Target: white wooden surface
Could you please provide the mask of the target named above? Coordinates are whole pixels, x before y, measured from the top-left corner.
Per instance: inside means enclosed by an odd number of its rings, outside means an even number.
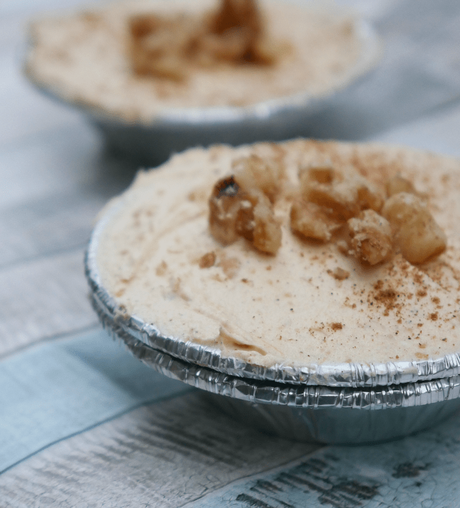
[[[20,67],[26,40],[24,29],[27,18],[49,9],[79,5],[79,0],[2,0],[0,10],[0,362],[46,341],[58,341],[68,335],[99,328],[89,304],[82,266],[84,249],[96,214],[107,199],[128,186],[136,168],[129,161],[119,160],[107,152],[97,132],[77,113],[40,95],[23,78]],[[302,501],[272,501],[264,494],[265,504],[251,504],[255,485],[252,476],[286,464],[288,469],[299,460],[307,461],[315,447],[273,439],[236,424],[209,406],[197,392],[138,409],[47,448],[0,475],[0,507],[67,506],[184,506],[200,498],[193,506],[305,506]],[[460,52],[460,6],[457,0],[344,1],[353,4],[375,23],[387,45],[380,69],[338,98],[312,123],[310,135],[353,140],[376,139],[442,151],[460,156]],[[424,494],[418,496],[413,485],[407,485],[412,505],[433,507],[456,506],[454,494],[437,500]],[[460,463],[451,457],[451,468],[434,470],[436,481],[452,492],[460,470]],[[364,496],[339,501],[318,495],[312,506],[377,506]],[[220,489],[246,478],[239,505],[229,490],[220,496]],[[437,435],[440,442],[458,443],[455,424]],[[342,451],[349,464],[339,471],[358,469],[359,455]],[[377,449],[389,464],[397,446]],[[423,447],[423,439],[402,444],[412,449]],[[401,494],[395,494],[393,506],[403,506]],[[316,451],[326,461],[331,450]],[[373,449],[360,449],[363,457]]]

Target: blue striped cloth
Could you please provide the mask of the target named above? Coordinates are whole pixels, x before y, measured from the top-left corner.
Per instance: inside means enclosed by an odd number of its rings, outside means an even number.
[[[141,405],[182,394],[192,389],[181,383],[169,379],[155,372],[130,355],[122,344],[113,342],[103,330],[55,342],[37,345],[0,362],[0,473],[50,445],[121,415]]]

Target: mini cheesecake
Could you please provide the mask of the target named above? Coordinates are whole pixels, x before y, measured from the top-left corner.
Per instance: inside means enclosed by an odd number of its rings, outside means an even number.
[[[460,161],[406,148],[372,144],[353,144],[297,140],[280,144],[264,143],[233,148],[221,145],[206,149],[193,149],[177,155],[158,169],[140,172],[129,190],[109,203],[102,213],[104,225],[99,238],[96,261],[101,283],[123,312],[154,325],[161,335],[214,348],[224,357],[235,357],[259,366],[300,366],[347,363],[369,364],[434,359],[459,351],[460,299]]]
[[[67,16],[39,20],[31,26],[31,46],[26,65],[26,72],[35,83],[68,101],[95,109],[107,115],[132,122],[150,123],[166,111],[177,108],[201,108],[231,106],[249,106],[262,102],[306,93],[313,97],[320,97],[346,85],[365,69],[356,70],[366,51],[359,22],[351,16],[330,8],[301,6],[285,1],[259,2],[261,20],[254,30],[263,32],[264,48],[254,42],[247,52],[239,39],[231,39],[238,31],[232,26],[227,30],[218,28],[225,36],[220,39],[208,33],[198,40],[193,33],[185,42],[187,55],[174,65],[177,53],[164,56],[165,48],[178,43],[187,27],[195,25],[200,29],[210,13],[218,6],[217,0],[201,0],[192,2],[150,1],[145,0],[113,4],[99,9]],[[149,53],[158,63],[152,73],[144,56]],[[208,49],[195,57],[200,44]],[[228,0],[223,4],[238,4],[244,3]],[[149,29],[157,38],[150,40]],[[233,61],[237,56],[241,57],[237,63]]]

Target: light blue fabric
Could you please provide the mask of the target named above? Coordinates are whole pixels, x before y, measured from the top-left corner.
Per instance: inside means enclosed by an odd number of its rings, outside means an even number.
[[[123,345],[112,341],[103,330],[68,339],[37,346],[0,362],[0,473],[25,458],[51,444],[92,427],[144,404],[175,396],[190,390],[186,385],[169,379],[147,367],[129,354]]]

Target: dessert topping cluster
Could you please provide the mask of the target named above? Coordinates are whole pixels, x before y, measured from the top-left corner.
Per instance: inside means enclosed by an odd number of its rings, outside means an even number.
[[[364,264],[375,265],[387,260],[398,250],[408,262],[415,264],[422,263],[444,252],[447,243],[445,235],[429,211],[425,197],[417,192],[411,182],[398,174],[387,180],[385,189],[380,189],[351,168],[337,169],[329,161],[299,168],[299,190],[292,200],[290,211],[290,229],[302,238],[323,242],[335,241],[342,252],[353,255]],[[219,180],[215,185],[209,201],[209,223],[212,236],[224,245],[231,244],[241,236],[250,241],[257,250],[274,255],[281,246],[281,225],[274,212],[274,203],[279,196],[284,174],[283,166],[254,155],[234,162],[232,176]]]
[[[143,14],[132,17],[129,21],[128,30],[128,51],[134,72],[138,75],[149,75],[176,81],[184,81],[193,66],[208,67],[224,62],[235,64],[249,63],[263,65],[270,65],[275,63],[282,47],[267,37],[262,17],[255,0],[221,0],[220,6],[216,11],[200,16],[183,14],[169,17],[152,14]]]
[[[276,254],[281,244],[281,228],[274,216],[273,204],[279,189],[279,184],[283,176],[283,167],[276,162],[253,155],[249,157],[237,160],[233,164],[233,175],[218,181],[214,187],[209,202],[210,213],[209,222],[211,234],[224,245],[232,244],[239,237],[243,237],[250,241],[256,249],[269,254]]]

